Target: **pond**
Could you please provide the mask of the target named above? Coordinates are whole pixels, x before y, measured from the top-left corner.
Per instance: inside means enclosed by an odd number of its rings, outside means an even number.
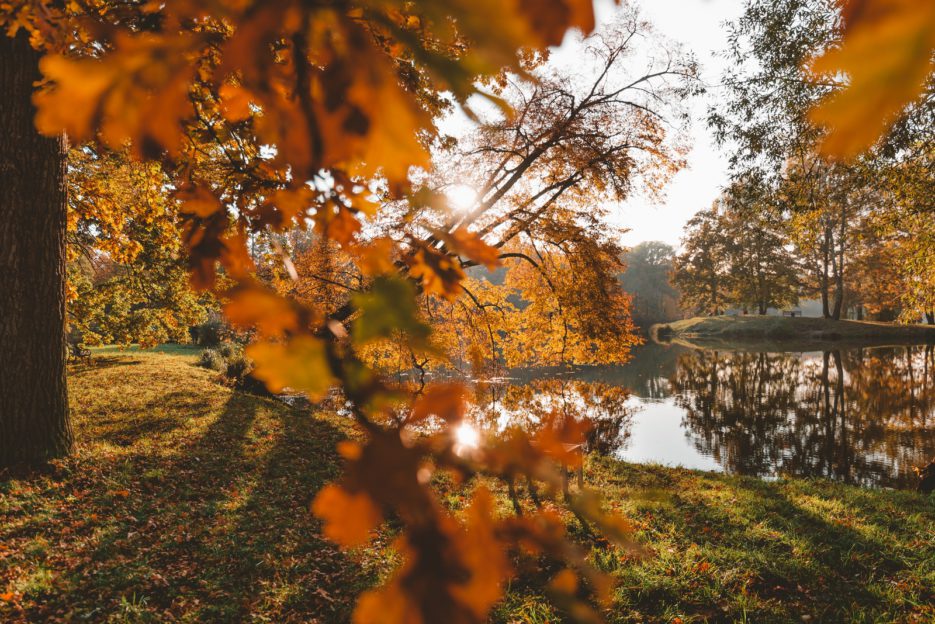
[[[865,486],[907,488],[917,482],[912,468],[935,458],[935,349],[931,346],[873,347],[799,353],[691,349],[675,345],[649,344],[634,350],[632,361],[623,366],[582,368],[570,372],[526,371],[478,387],[472,417],[480,428],[501,428],[510,424],[535,425],[543,413],[559,411],[587,418],[595,425],[588,442],[592,450],[633,462],[646,462],[769,478],[783,476],[822,477]]]

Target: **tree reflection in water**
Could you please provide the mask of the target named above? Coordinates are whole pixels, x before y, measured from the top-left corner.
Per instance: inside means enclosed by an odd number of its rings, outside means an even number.
[[[487,431],[499,431],[511,427],[521,427],[528,431],[535,431],[546,414],[555,414],[589,422],[590,428],[587,438],[587,450],[602,454],[612,454],[627,440],[633,408],[626,404],[631,392],[619,385],[575,379],[535,379],[522,384],[492,383],[477,386],[475,400],[468,417],[476,426]]]
[[[678,405],[685,410],[683,425],[699,452],[713,457],[727,472],[761,476],[777,475],[820,476],[862,485],[905,486],[915,481],[910,467],[926,463],[935,451],[935,354],[931,345],[850,350],[808,354],[695,351],[680,355],[671,383]]]

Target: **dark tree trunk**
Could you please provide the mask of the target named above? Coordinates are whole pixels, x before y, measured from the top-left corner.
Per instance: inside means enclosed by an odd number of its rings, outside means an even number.
[[[845,257],[846,235],[846,204],[842,204],[840,212],[838,243],[838,250],[837,259],[832,255],[835,278],[835,295],[832,316],[834,320],[840,320],[844,306],[845,290]]]
[[[820,276],[820,289],[822,305],[822,313],[824,318],[831,318],[830,308],[829,285],[829,277],[828,268],[830,263],[829,254],[831,253],[830,246],[831,233],[827,225],[824,232],[824,238],[822,248],[822,270]]]
[[[65,308],[64,304],[66,196],[64,138],[40,137],[33,125],[34,110],[31,101],[34,82],[39,79],[38,54],[31,47],[23,30],[14,39],[0,33],[0,218],[0,466],[37,463],[66,454],[72,449],[72,433],[69,421],[65,367]]]
[[[935,325],[935,312],[925,312],[925,316],[927,324],[931,325]]]

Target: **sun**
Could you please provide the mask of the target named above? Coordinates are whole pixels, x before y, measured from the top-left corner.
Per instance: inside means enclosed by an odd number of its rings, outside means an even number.
[[[466,212],[473,208],[478,199],[478,194],[475,188],[471,186],[462,184],[455,184],[445,188],[445,193],[450,207],[457,212]]]
[[[480,441],[480,434],[478,430],[468,422],[464,421],[454,430],[455,446],[454,453],[461,455],[471,450],[478,448]]]

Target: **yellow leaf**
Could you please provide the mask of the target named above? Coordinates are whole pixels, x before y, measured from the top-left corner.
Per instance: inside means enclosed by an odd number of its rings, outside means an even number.
[[[453,301],[461,292],[460,282],[464,279],[465,275],[457,259],[427,248],[418,249],[408,260],[411,275],[416,278],[421,278],[424,291],[429,294],[435,294]]]
[[[324,522],[323,533],[329,539],[344,547],[356,547],[369,541],[370,533],[383,519],[379,509],[365,493],[351,493],[339,486],[331,484],[321,489],[312,504],[312,512]]]
[[[277,393],[287,387],[307,394],[312,398],[320,397],[332,385],[333,379],[326,358],[324,347],[320,340],[306,335],[300,335],[284,343],[274,342],[263,342],[255,343],[247,347],[246,354],[255,362],[254,376],[264,381],[271,392]]]

